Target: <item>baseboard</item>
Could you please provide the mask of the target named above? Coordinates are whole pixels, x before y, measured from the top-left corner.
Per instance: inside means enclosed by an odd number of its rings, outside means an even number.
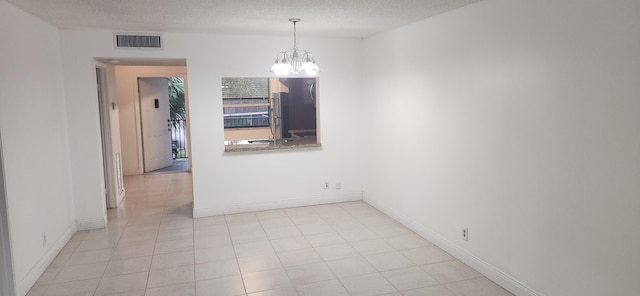
[[[17,290],[17,295],[26,295],[43,273],[73,236],[77,231],[77,225],[74,220],[63,233],[44,254],[22,280],[18,281],[16,286]]]
[[[77,220],[76,219],[77,225],[77,229],[80,230],[88,230],[105,228],[107,224],[107,217],[106,212],[102,218],[85,219]]]
[[[364,201],[397,221],[442,249],[469,266],[512,293],[519,296],[543,296],[541,294],[489,263],[479,258],[465,249],[459,246],[425,226],[417,222],[395,209],[375,200],[363,198]]]
[[[138,168],[130,169],[125,169],[127,168],[123,169],[123,176],[128,176],[139,175],[141,174]]]
[[[213,207],[201,208],[193,208],[193,217],[197,218],[222,215],[239,213],[257,211],[279,209],[293,207],[307,206],[324,204],[342,202],[362,200],[362,191],[356,192],[332,195],[328,196],[315,196],[303,198],[291,199],[275,201],[238,204],[222,205]]]

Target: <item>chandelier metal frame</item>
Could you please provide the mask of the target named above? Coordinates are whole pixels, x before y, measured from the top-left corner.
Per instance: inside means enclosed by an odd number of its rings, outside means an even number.
[[[296,23],[302,20],[298,18],[290,18],[289,21],[293,23],[294,30],[293,31],[294,41],[293,48],[289,50],[280,52],[277,54],[276,59],[270,71],[278,75],[295,75],[300,74],[315,75],[321,71],[315,62],[312,53],[306,50],[299,50],[297,47]]]

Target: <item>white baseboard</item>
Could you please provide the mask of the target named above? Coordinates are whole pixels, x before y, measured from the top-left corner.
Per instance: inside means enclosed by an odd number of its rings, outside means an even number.
[[[489,263],[479,258],[465,249],[461,247],[430,229],[426,226],[418,223],[409,217],[401,213],[395,209],[375,200],[364,198],[364,201],[397,221],[442,249],[496,283],[517,296],[543,296],[541,294]]]
[[[17,281],[17,295],[26,295],[46,269],[52,262],[77,231],[77,225],[75,221],[70,224],[62,235],[52,245],[44,254],[22,280]]]
[[[222,215],[239,213],[257,211],[279,209],[293,207],[307,206],[324,204],[342,202],[362,200],[362,191],[358,192],[348,193],[328,196],[317,196],[302,198],[273,201],[252,203],[238,204],[222,205],[213,207],[201,208],[193,208],[193,217],[198,218]]]
[[[105,214],[102,218],[98,218],[86,219],[76,220],[77,224],[77,229],[80,230],[88,230],[105,228],[107,224],[107,217],[106,212]]]

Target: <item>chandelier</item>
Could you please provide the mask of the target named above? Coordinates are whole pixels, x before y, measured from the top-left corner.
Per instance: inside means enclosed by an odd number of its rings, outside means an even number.
[[[292,50],[283,51],[278,53],[275,62],[271,68],[271,72],[277,74],[275,75],[299,74],[303,73],[309,75],[314,75],[321,71],[315,62],[315,61],[311,52],[304,50],[298,50],[296,40],[296,23],[302,20],[298,18],[290,18],[289,21],[293,23],[294,31],[294,44]]]

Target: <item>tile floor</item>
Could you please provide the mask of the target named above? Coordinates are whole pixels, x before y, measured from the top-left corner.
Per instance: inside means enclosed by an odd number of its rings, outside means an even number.
[[[352,202],[246,213],[197,219],[192,219],[192,189],[190,173],[175,173],[126,177],[127,197],[120,208],[108,211],[109,224],[106,229],[77,232],[30,291],[29,296],[109,295],[114,296],[209,295],[224,296],[246,295],[250,296],[329,295],[373,295],[490,296],[513,295],[364,202]]]

